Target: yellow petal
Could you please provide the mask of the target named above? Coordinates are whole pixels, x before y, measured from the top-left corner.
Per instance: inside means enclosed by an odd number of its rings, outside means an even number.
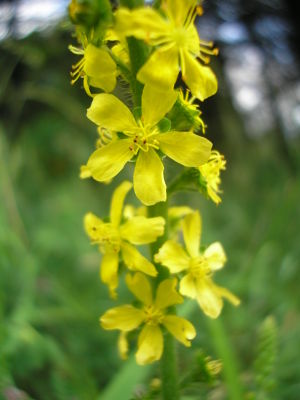
[[[137,364],[141,365],[145,365],[151,363],[160,359],[163,351],[163,336],[161,330],[159,326],[145,325],[140,334],[138,340],[138,350],[136,354],[136,358]]]
[[[111,203],[110,214],[110,219],[111,223],[115,226],[118,226],[120,223],[122,212],[124,200],[127,194],[132,187],[132,183],[128,181],[124,181],[116,188],[113,194]]]
[[[93,242],[97,242],[101,239],[101,235],[103,223],[103,221],[94,214],[90,212],[84,216],[84,227],[86,232],[90,238]]]
[[[90,157],[88,161],[87,166],[93,178],[98,181],[103,182],[113,178],[115,176],[123,169],[125,164],[132,158],[133,154],[129,147],[130,147],[131,143],[131,139],[121,139],[123,140],[118,140],[96,150]]]
[[[212,318],[216,318],[220,315],[223,305],[223,301],[220,293],[217,288],[213,283],[210,278],[203,278],[197,280],[197,300],[199,305],[203,311],[206,315]]]
[[[87,75],[92,78],[90,84],[93,86],[98,87],[108,92],[112,91],[115,87],[116,83],[117,68],[115,63],[109,54],[108,51],[102,48],[98,48],[91,44],[86,47],[84,54],[85,62],[84,66],[84,70]]]
[[[157,272],[153,264],[144,257],[135,247],[128,243],[124,242],[122,242],[121,246],[123,258],[124,262],[129,269],[133,271],[139,271],[151,276],[156,276]]]
[[[182,223],[184,240],[187,250],[191,257],[197,257],[199,254],[200,241],[201,235],[202,223],[200,215],[198,211],[194,212],[186,215]]]
[[[115,290],[118,286],[118,272],[119,256],[118,252],[116,252],[110,251],[112,252],[108,252],[103,255],[102,260],[100,267],[100,277],[103,283],[104,283],[108,286],[110,293],[111,298],[116,298],[116,290]]]
[[[173,90],[166,90],[162,91],[156,88],[151,85],[146,84],[143,91],[142,98],[142,113],[143,121],[145,126],[149,125],[151,127],[157,124],[167,113],[173,106],[176,100],[177,96],[177,92]]]
[[[118,345],[119,353],[122,360],[126,360],[128,357],[128,345],[127,336],[126,332],[122,331],[121,332],[119,336],[118,343]]]
[[[213,95],[217,92],[218,86],[217,78],[213,72],[208,66],[204,66],[199,63],[187,50],[184,50],[182,64],[184,65],[183,70],[182,77],[194,96],[203,101],[207,98]]]
[[[221,269],[227,261],[226,256],[226,255],[222,246],[220,242],[216,242],[212,244],[204,251],[204,255],[208,262],[211,270],[213,271]]]
[[[173,89],[175,83],[179,72],[179,68],[178,51],[175,46],[171,47],[162,47],[156,50],[152,54],[143,66],[138,72],[137,77],[138,80],[147,85],[151,85],[161,90],[169,90]]]
[[[177,273],[184,270],[188,268],[189,264],[189,258],[182,246],[171,240],[167,240],[159,250],[157,254],[155,254],[155,262],[160,263],[165,266],[169,269],[171,273]]]
[[[163,324],[174,337],[179,341],[185,345],[185,346],[190,347],[191,343],[189,342],[196,336],[196,332],[194,326],[187,320],[183,318],[173,315],[167,315],[164,319]]]
[[[197,4],[197,0],[165,0],[166,6],[164,9],[168,12],[168,14],[174,22],[176,26],[183,26],[186,19],[191,8],[195,8]]]
[[[173,206],[175,207],[170,207],[168,210],[168,214],[169,218],[174,218],[174,219],[183,217],[188,214],[194,212],[192,211],[194,210],[187,206]]]
[[[116,85],[116,74],[111,74],[107,73],[109,74],[102,74],[101,77],[93,77],[89,78],[88,82],[90,86],[103,89],[104,91],[109,93],[113,91]]]
[[[87,166],[86,165],[82,165],[80,168],[80,176],[79,174],[80,179],[84,179],[89,178],[91,177],[91,173]]]
[[[134,190],[137,197],[142,203],[148,206],[151,205],[158,203],[156,202],[166,201],[166,187],[163,174],[164,168],[163,164],[159,157],[155,151],[150,148],[148,152],[140,151],[138,157],[135,168],[134,175]]]
[[[159,37],[167,28],[165,20],[160,16],[160,14],[153,9],[149,7],[144,7],[133,10],[130,10],[123,8],[118,9],[115,14],[115,29],[119,34],[127,36],[133,36],[139,39],[145,39],[149,41],[154,38]]]
[[[144,314],[142,310],[136,308],[130,305],[125,305],[117,307],[107,310],[100,318],[100,322],[103,329],[109,330],[113,330],[118,329],[125,332],[128,332],[135,329],[142,323],[144,318]]]
[[[162,235],[164,231],[165,222],[164,218],[160,217],[147,218],[142,216],[135,216],[130,219],[123,224],[120,229],[120,233],[122,238],[136,245],[147,244],[156,241],[157,237]]]
[[[180,304],[183,302],[183,298],[179,294],[176,289],[177,284],[177,280],[178,279],[175,278],[171,279],[167,279],[161,282],[158,287],[157,289],[155,302],[155,306],[159,309],[163,309],[171,306],[176,304]]]
[[[131,112],[125,104],[112,94],[101,93],[95,96],[90,107],[87,111],[87,117],[93,122],[99,126],[106,129],[114,131],[129,132],[135,131],[136,127],[137,127],[136,122]]]
[[[221,204],[222,199],[221,198],[211,186],[207,184],[207,193],[208,195],[217,206],[220,202]]]
[[[152,303],[152,289],[149,281],[145,276],[144,274],[138,272],[133,275],[127,274],[126,277],[126,283],[129,289],[134,295],[134,296],[144,304],[147,305],[151,305]]]
[[[180,284],[179,291],[182,295],[190,298],[195,299],[197,298],[197,292],[196,283],[192,275],[188,273],[181,279]]]
[[[210,141],[202,137],[192,133],[171,131],[169,132],[157,135],[156,138],[160,144],[160,149],[169,157],[175,161],[187,167],[197,167],[207,161],[210,155],[212,144]]]
[[[240,299],[225,288],[215,285],[214,284],[215,289],[219,294],[220,296],[226,299],[230,302],[235,306],[238,306],[240,303]]]

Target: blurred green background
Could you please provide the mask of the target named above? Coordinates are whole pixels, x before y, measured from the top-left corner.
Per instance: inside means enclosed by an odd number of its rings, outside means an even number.
[[[108,186],[89,180],[79,181],[79,167],[88,159],[97,137],[95,126],[84,117],[90,101],[78,85],[70,87],[69,67],[77,60],[66,49],[72,41],[70,25],[63,18],[66,2],[59,2],[59,15],[41,20],[38,5],[31,14],[25,12],[30,2],[7,2],[0,2],[0,77],[0,398],[11,400],[26,399],[58,400],[77,399],[122,400],[159,398],[159,391],[150,380],[159,376],[159,366],[137,367],[132,359],[124,363],[119,360],[116,347],[117,333],[100,330],[98,316],[112,305],[105,287],[98,278],[100,255],[85,235],[82,224],[83,215],[89,210],[106,217],[113,188],[125,178],[131,178],[132,170],[128,167]],[[215,40],[222,54],[213,64],[220,82],[219,94],[202,105],[203,117],[208,126],[207,135],[227,158],[227,169],[223,176],[223,202],[217,207],[199,194],[183,194],[173,199],[175,204],[187,203],[201,211],[203,218],[203,243],[221,240],[228,255],[227,267],[216,275],[216,281],[236,293],[243,301],[238,309],[226,304],[218,321],[209,321],[192,302],[180,311],[195,323],[198,334],[190,350],[178,345],[183,400],[205,399],[216,400],[266,399],[295,400],[300,399],[300,322],[299,307],[300,259],[299,207],[300,193],[299,176],[300,88],[298,55],[296,45],[299,36],[292,2],[253,1],[247,6],[241,1],[205,2],[206,13],[199,26],[200,33]],[[211,372],[206,356],[222,360],[222,371],[218,375]],[[167,181],[172,178],[174,164],[167,162]],[[121,286],[119,297],[126,296],[127,290]],[[128,199],[136,202],[132,193]]]

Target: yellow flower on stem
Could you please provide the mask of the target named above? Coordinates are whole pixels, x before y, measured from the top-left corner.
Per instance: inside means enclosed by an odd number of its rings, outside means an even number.
[[[121,335],[119,341],[119,348],[122,358],[125,358],[128,348],[126,337],[126,333],[136,329],[143,323],[143,327],[138,338],[138,350],[136,354],[136,360],[138,364],[143,365],[151,363],[160,359],[163,352],[163,334],[160,327],[163,326],[179,341],[188,347],[192,344],[190,342],[196,335],[195,328],[190,322],[183,318],[168,313],[167,308],[174,305],[182,303],[183,299],[176,290],[177,281],[175,278],[162,281],[157,288],[155,300],[153,299],[151,286],[147,278],[142,273],[137,273],[133,275],[128,274],[126,277],[127,286],[134,295],[142,304],[142,308],[137,308],[131,305],[125,305],[113,308],[104,313],[100,318],[101,326],[107,330],[121,330]]]
[[[181,69],[182,78],[191,91],[193,95],[202,101],[216,93],[217,89],[217,79],[210,68],[201,64],[198,60],[206,64],[210,61],[209,55],[218,55],[218,50],[213,48],[213,43],[200,39],[194,23],[196,16],[200,14],[200,9],[197,5],[197,0],[164,0],[161,7],[165,17],[155,10],[149,7],[145,7],[132,10],[121,8],[116,12],[116,30],[122,34],[144,40],[155,48],[149,58],[139,71],[137,77],[142,83],[154,85],[160,88],[173,88]]]
[[[99,94],[95,96],[90,107],[87,111],[88,118],[99,126],[111,131],[122,132],[125,136],[111,143],[106,146],[95,151],[88,160],[87,165],[92,177],[96,180],[102,182],[112,178],[118,174],[129,160],[137,156],[133,180],[135,194],[143,204],[150,205],[166,200],[166,186],[163,173],[164,167],[159,155],[157,152],[160,151],[175,161],[187,167],[197,167],[208,160],[212,145],[210,141],[191,132],[184,132],[172,131],[161,133],[157,125],[171,108],[176,100],[177,93],[173,91],[167,91],[163,93],[149,86],[145,86],[142,96],[142,116],[137,122],[130,110],[117,98],[110,94]]]
[[[218,241],[207,247],[204,252],[200,252],[201,224],[200,212],[196,211],[186,215],[183,221],[183,236],[187,251],[177,242],[170,240],[164,243],[155,256],[155,261],[160,263],[168,268],[172,274],[183,272],[186,273],[180,282],[180,293],[185,296],[196,299],[199,305],[205,314],[212,318],[217,318],[222,310],[224,297],[236,306],[240,303],[238,298],[225,288],[219,286],[214,283],[212,279],[214,272],[222,268],[226,261],[226,256],[222,246]]]
[[[198,168],[201,174],[201,175],[205,182],[207,193],[214,203],[219,204],[221,201],[219,194],[222,191],[219,189],[220,183],[221,185],[220,171],[226,169],[226,161],[223,155],[221,155],[217,150],[213,150],[207,163],[203,164]]]
[[[117,70],[116,64],[110,55],[107,48],[104,46],[98,48],[94,45],[85,41],[83,48],[80,48],[70,45],[69,48],[72,53],[83,56],[75,65],[72,66],[71,78],[72,76],[71,84],[74,84],[79,78],[83,78],[83,85],[86,92],[89,96],[93,97],[93,96],[90,90],[90,86],[102,89],[106,92],[110,92],[114,89],[116,84]]]
[[[156,241],[157,237],[163,235],[165,220],[161,217],[146,218],[142,216],[133,217],[129,220],[123,223],[121,221],[123,205],[125,197],[132,187],[131,182],[125,181],[114,191],[111,204],[110,217],[110,222],[104,222],[94,214],[90,213],[86,214],[84,220],[85,229],[93,244],[99,244],[100,250],[103,254],[100,270],[100,275],[101,279],[109,288],[112,297],[116,297],[116,289],[118,286],[118,277],[119,253],[121,252],[125,264],[131,271],[141,271],[150,276],[156,276],[157,272],[153,264],[144,257],[133,245],[139,245],[151,243]]]

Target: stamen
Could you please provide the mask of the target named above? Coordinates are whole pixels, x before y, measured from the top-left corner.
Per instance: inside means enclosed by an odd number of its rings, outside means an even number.
[[[218,48],[210,49],[205,48],[201,47],[200,50],[202,52],[206,54],[213,55],[215,56],[219,54],[219,52]]]
[[[76,69],[84,62],[84,58],[81,58],[77,63],[72,65],[72,69]]]
[[[159,145],[154,143],[155,142],[151,143],[148,143],[148,146],[154,148],[155,150],[159,150]]]
[[[203,55],[200,53],[199,53],[197,57],[198,58],[204,62],[206,64],[208,64],[210,61],[210,57],[207,56],[207,57]]]
[[[200,45],[208,47],[213,47],[214,44],[213,41],[209,41],[203,40],[199,38],[199,41]]]
[[[203,7],[200,5],[199,4],[196,8],[196,11],[198,16],[202,16],[204,11],[203,12]]]
[[[82,71],[84,67],[84,62],[85,64],[84,56],[78,63],[72,66],[73,71],[70,72],[71,77],[75,79],[72,79],[71,81],[72,86],[82,75]]]
[[[186,28],[192,24],[194,23],[195,19],[198,14],[197,9],[197,7],[191,7],[189,11],[188,12],[184,25],[185,29]]]
[[[204,56],[203,53],[207,55],[211,55],[216,56],[220,53],[219,52],[218,48],[213,48],[214,44],[212,41],[207,41],[199,39],[200,47],[200,52],[198,56],[204,63],[208,64],[210,61],[210,57],[208,56]]]
[[[72,45],[69,45],[68,48],[72,53],[78,55],[82,55],[84,54],[84,50],[80,48],[78,48]]]

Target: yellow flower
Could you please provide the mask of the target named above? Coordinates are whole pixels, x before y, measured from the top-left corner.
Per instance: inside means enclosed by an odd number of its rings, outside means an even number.
[[[142,83],[155,85],[161,89],[173,88],[181,68],[182,77],[194,96],[202,101],[217,92],[217,79],[210,68],[199,63],[198,59],[205,63],[209,62],[209,55],[217,55],[217,49],[212,49],[214,43],[201,40],[194,25],[194,20],[200,10],[197,6],[197,0],[164,0],[162,6],[165,17],[155,10],[149,7],[132,10],[121,8],[116,12],[116,30],[127,36],[134,36],[145,41],[156,48],[138,73],[137,77]]]
[[[78,48],[71,45],[68,47],[72,53],[83,56],[75,65],[72,66],[71,78],[72,76],[71,84],[74,84],[80,77],[83,78],[83,85],[86,92],[89,96],[93,96],[90,90],[90,86],[102,89],[106,92],[110,92],[114,89],[116,84],[117,70],[116,64],[108,52],[107,48],[103,46],[99,48],[88,42],[85,39],[83,48]]]
[[[212,318],[217,318],[222,310],[223,304],[223,298],[227,298],[232,304],[239,305],[239,299],[226,289],[215,284],[212,280],[213,273],[223,267],[226,261],[226,257],[222,245],[218,242],[213,243],[203,252],[200,251],[201,224],[200,212],[196,211],[186,215],[183,221],[183,236],[187,251],[180,245],[174,241],[170,240],[164,243],[155,257],[155,261],[160,263],[167,267],[171,273],[179,273],[184,271],[185,275],[180,282],[180,293],[185,296],[196,299],[199,305],[206,315]]]
[[[118,276],[119,254],[121,252],[126,266],[133,271],[141,271],[151,276],[156,276],[157,272],[153,264],[146,259],[133,245],[140,245],[154,242],[157,238],[163,234],[165,221],[162,217],[147,218],[142,216],[133,217],[129,220],[123,223],[121,222],[122,210],[125,197],[132,186],[131,182],[125,181],[114,191],[111,204],[110,217],[110,222],[104,222],[94,214],[90,213],[86,214],[84,220],[85,229],[92,242],[99,245],[100,250],[103,254],[100,271],[101,280],[108,285],[112,297],[116,297],[115,289],[118,287]]]
[[[207,193],[210,198],[218,205],[221,201],[221,197],[217,194],[221,193],[219,186],[221,183],[220,175],[220,171],[226,169],[226,161],[223,155],[221,155],[217,150],[213,150],[207,163],[203,164],[198,168],[205,182]]]
[[[212,145],[210,141],[191,132],[184,132],[172,131],[161,133],[157,125],[158,123],[172,107],[178,95],[173,91],[167,91],[163,94],[148,86],[144,87],[142,98],[142,115],[140,120],[136,121],[130,110],[117,98],[110,94],[99,94],[94,97],[91,107],[87,111],[88,118],[101,127],[111,131],[122,132],[125,136],[111,143],[106,146],[95,151],[88,160],[87,166],[95,180],[102,182],[112,178],[118,174],[129,160],[135,156],[137,157],[133,180],[135,195],[146,205],[152,205],[160,201],[166,201],[166,187],[163,174],[164,166],[157,152],[159,150],[175,161],[187,167],[197,167],[208,160]]]
[[[132,276],[128,274],[126,278],[127,285],[136,298],[142,303],[142,308],[137,308],[131,305],[125,305],[113,308],[107,311],[100,319],[101,324],[104,329],[111,330],[119,329],[121,332],[119,343],[119,350],[123,359],[128,348],[126,344],[126,333],[138,328],[142,324],[144,325],[138,337],[138,350],[136,354],[136,360],[138,364],[143,365],[159,360],[163,352],[163,335],[161,329],[162,324],[175,338],[186,346],[191,346],[190,342],[196,335],[195,329],[191,323],[183,318],[167,313],[167,308],[173,305],[179,304],[183,302],[183,298],[175,290],[177,279],[167,279],[161,282],[157,288],[155,300],[153,299],[151,286],[147,278],[142,273],[137,273]]]

